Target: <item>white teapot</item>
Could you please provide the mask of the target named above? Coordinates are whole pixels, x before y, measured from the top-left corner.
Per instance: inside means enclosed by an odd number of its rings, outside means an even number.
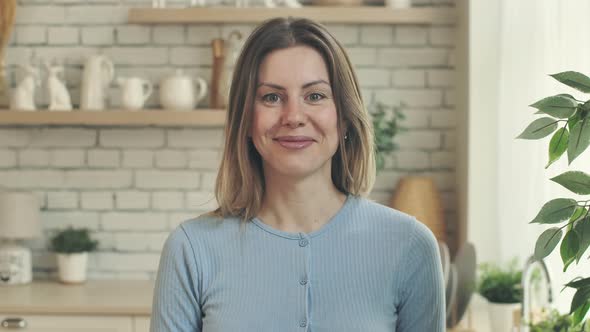
[[[205,96],[207,92],[207,84],[205,80],[199,77],[196,78],[197,85],[195,86],[194,81],[188,76],[183,74],[182,70],[177,70],[175,74],[162,80],[160,84],[160,102],[164,109],[183,111],[189,111],[194,109],[195,105],[199,103]]]
[[[116,81],[121,88],[121,107],[126,110],[140,110],[153,91],[153,86],[151,82],[143,78],[133,77],[128,78],[124,77],[118,77]]]

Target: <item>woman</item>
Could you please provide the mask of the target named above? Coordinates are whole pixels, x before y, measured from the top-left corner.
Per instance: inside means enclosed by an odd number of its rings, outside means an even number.
[[[235,331],[272,332],[304,331],[433,332],[444,331],[444,292],[437,243],[431,232],[414,218],[361,197],[370,191],[375,177],[372,128],[352,66],[344,50],[324,27],[308,19],[271,19],[255,29],[245,44],[237,63],[231,87],[223,157],[215,188],[219,208],[211,213],[182,223],[169,237],[163,250],[155,289],[151,332],[183,331],[231,332]]]

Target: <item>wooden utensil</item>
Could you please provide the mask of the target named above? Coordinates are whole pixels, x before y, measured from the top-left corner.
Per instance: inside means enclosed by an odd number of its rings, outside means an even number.
[[[213,68],[211,81],[210,88],[210,108],[217,109],[225,107],[225,98],[223,92],[221,89],[221,83],[223,72],[225,60],[225,51],[224,40],[220,38],[212,39],[213,63]]]
[[[1,0],[0,3],[0,107],[6,107],[9,103],[9,88],[6,81],[5,76],[4,50],[10,38],[15,18],[16,8],[16,0]]]
[[[457,255],[453,264],[456,266],[457,278],[457,285],[456,298],[453,304],[451,318],[447,321],[447,325],[453,327],[459,322],[460,322],[468,306],[474,290],[476,278],[476,255],[474,245],[468,242],[462,246]]]

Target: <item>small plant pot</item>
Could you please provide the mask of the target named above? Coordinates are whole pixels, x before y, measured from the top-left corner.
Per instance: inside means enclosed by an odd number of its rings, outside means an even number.
[[[73,284],[84,283],[86,280],[86,276],[88,256],[88,252],[81,252],[83,253],[66,254],[58,253],[57,256],[58,270],[58,274],[60,282],[68,284]]]
[[[491,331],[511,331],[514,324],[514,311],[520,309],[521,303],[510,303],[506,304],[502,303],[495,303],[489,302],[489,316],[491,324]]]

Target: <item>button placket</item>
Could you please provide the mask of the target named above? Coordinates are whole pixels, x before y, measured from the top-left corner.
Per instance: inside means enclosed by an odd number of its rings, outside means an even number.
[[[311,263],[310,265],[311,253],[310,240],[307,234],[303,233],[299,233],[300,236],[299,243],[300,248],[304,251],[303,253],[305,258],[304,263],[304,270],[302,275],[300,276],[299,283],[302,287],[302,291],[304,292],[304,315],[299,322],[299,327],[304,329],[305,331],[309,330],[310,318],[309,305],[310,289],[309,285],[310,271]]]

